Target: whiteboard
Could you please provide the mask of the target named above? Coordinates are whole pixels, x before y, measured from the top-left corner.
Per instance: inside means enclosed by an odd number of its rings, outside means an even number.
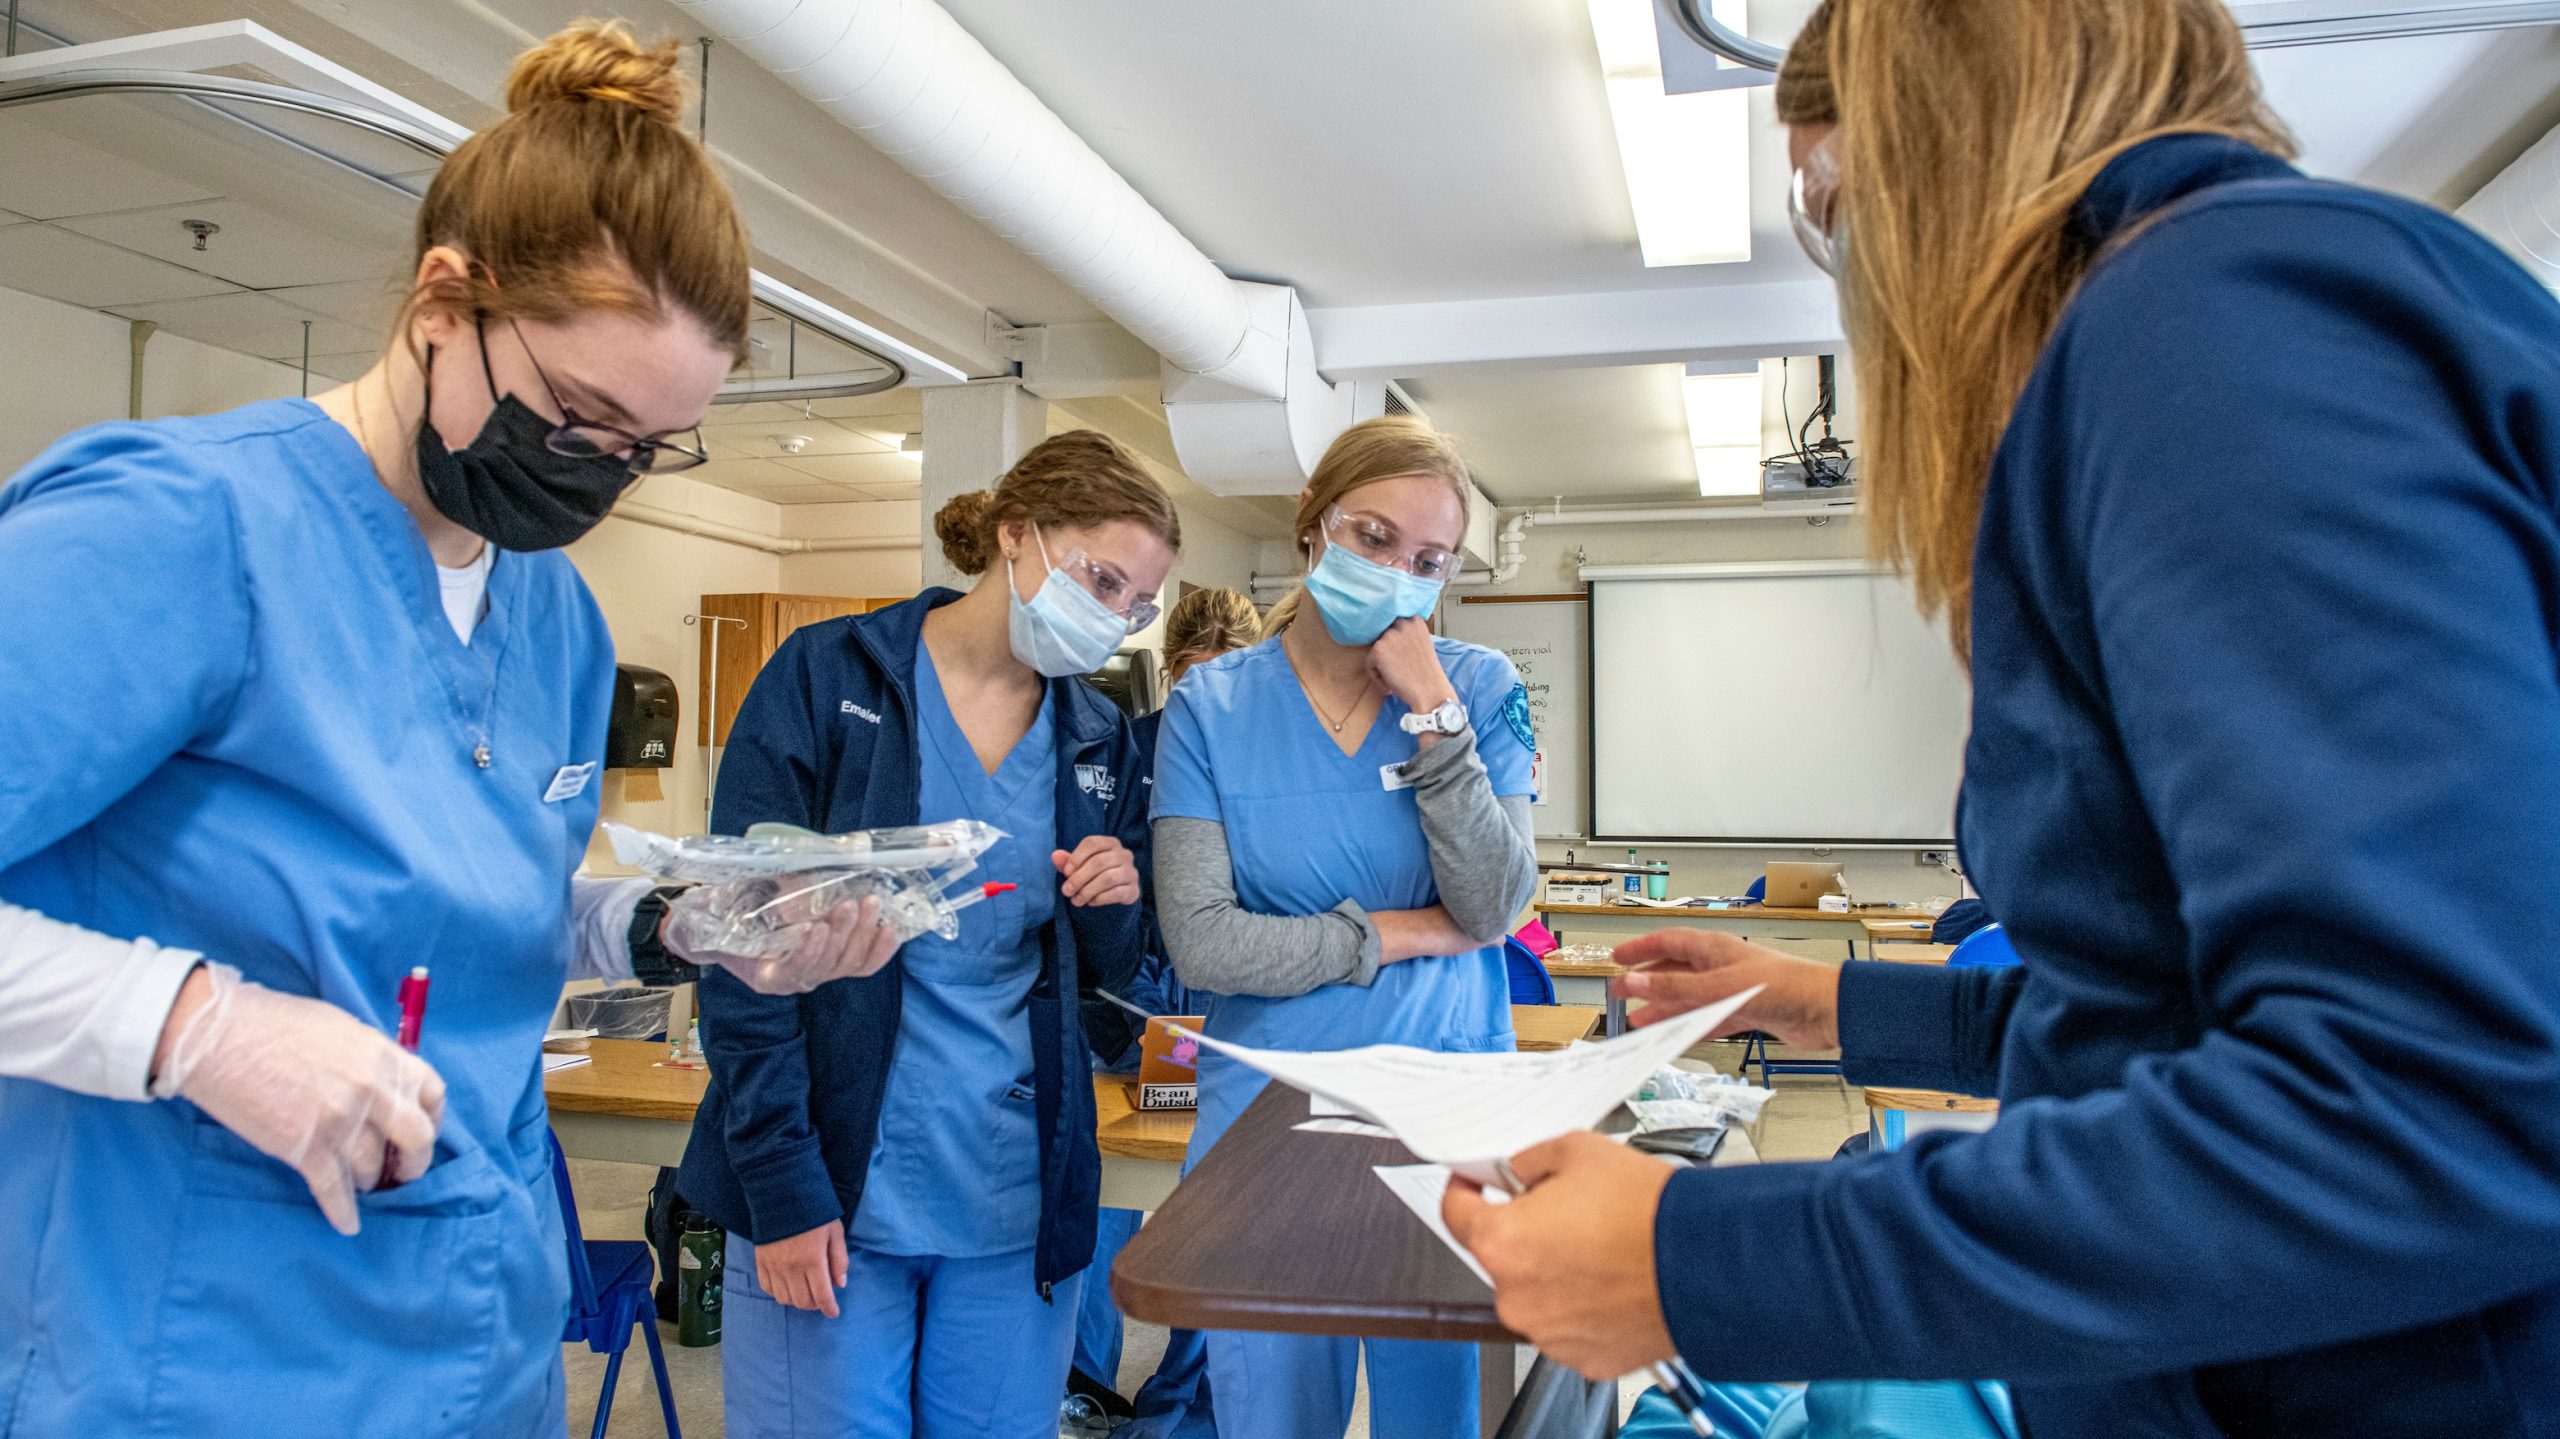
[[[1444,611],[1444,630],[1453,638],[1501,651],[1519,668],[1526,687],[1540,756],[1541,797],[1532,810],[1535,835],[1542,839],[1583,839],[1588,831],[1587,607],[1580,595],[1552,597],[1464,597]]]
[[[1593,822],[1600,840],[1937,847],[1950,843],[1971,701],[1968,682],[1942,630],[1919,618],[1907,585],[1853,563],[1827,561],[1590,570]]]

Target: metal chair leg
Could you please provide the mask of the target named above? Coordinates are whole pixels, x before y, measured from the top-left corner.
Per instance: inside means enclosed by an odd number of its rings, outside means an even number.
[[[637,1317],[637,1322],[644,1334],[649,1351],[668,1439],[682,1439],[668,1371],[656,1317],[652,1309],[644,1309]]]
[[[599,1395],[595,1419],[591,1431],[591,1439],[604,1439],[606,1433],[623,1355],[623,1350],[616,1350],[609,1356]]]

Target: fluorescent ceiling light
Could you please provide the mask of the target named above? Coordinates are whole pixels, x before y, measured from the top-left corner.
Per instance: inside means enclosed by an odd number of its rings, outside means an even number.
[[[1739,89],[1665,95],[1653,0],[1587,0],[1644,263],[1649,267],[1742,262],[1751,259],[1751,212],[1747,91]],[[1713,0],[1715,17],[1739,29],[1746,24],[1747,0]]]
[[[1763,381],[1757,366],[1741,373],[1689,373],[1683,377],[1683,397],[1702,497],[1757,497],[1761,492],[1761,444],[1763,421]]]
[[[901,437],[897,451],[904,457],[920,465],[924,457],[924,435],[919,432],[908,432]]]

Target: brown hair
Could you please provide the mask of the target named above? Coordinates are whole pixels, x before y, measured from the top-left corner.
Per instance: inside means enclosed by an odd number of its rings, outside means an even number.
[[[750,305],[749,244],[731,198],[698,143],[678,128],[685,98],[674,40],[644,49],[622,21],[576,23],[517,58],[507,81],[507,116],[463,142],[441,165],[417,213],[416,256],[449,245],[474,261],[470,276],[424,287],[402,308],[400,334],[422,308],[554,322],[600,308],[656,316],[671,306],[699,322],[713,342],[744,358]]]
[[[1382,416],[1353,425],[1334,440],[1316,467],[1295,514],[1295,537],[1302,564],[1313,563],[1316,535],[1328,511],[1356,490],[1373,483],[1409,475],[1427,475],[1444,481],[1460,501],[1462,532],[1474,488],[1470,472],[1452,440],[1418,416]],[[1303,584],[1281,599],[1264,622],[1262,633],[1266,638],[1284,631],[1295,620],[1305,600]]]
[[[1923,612],[1944,617],[1959,655],[1968,659],[1972,554],[1993,454],[2054,326],[2099,255],[2072,237],[2073,206],[2110,161],[2148,140],[2175,133],[2223,134],[2289,158],[2294,146],[2260,94],[2237,24],[2219,0],[1823,0],[1790,51],[1776,91],[1779,117],[1790,125],[1838,124],[1839,208],[1848,225],[1841,303],[1860,384],[1872,549],[1879,559],[1911,573]]]
[[[935,516],[935,530],[948,561],[964,575],[984,574],[999,551],[998,530],[1005,523],[1024,520],[1046,528],[1078,528],[1125,520],[1139,524],[1178,553],[1181,543],[1179,516],[1165,491],[1124,448],[1100,432],[1088,429],[1065,432],[1034,445],[991,490],[965,493],[946,503]]]
[[[1169,669],[1177,670],[1191,663],[1251,645],[1259,638],[1261,621],[1249,597],[1232,589],[1205,588],[1186,595],[1167,611],[1163,647]]]

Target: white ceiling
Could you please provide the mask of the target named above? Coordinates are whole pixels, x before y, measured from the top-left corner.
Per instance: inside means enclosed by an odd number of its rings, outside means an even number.
[[[1640,263],[1582,0],[1400,0],[1388,5],[1204,5],[1195,0],[942,0],[953,15],[1230,274],[1293,283],[1317,311],[1630,294],[1714,322],[1736,290],[1817,280],[1782,224],[1783,157],[1766,90],[1754,92],[1754,257],[1746,264],[1649,270]],[[143,166],[104,129],[62,123],[38,137],[23,110],[0,116],[0,207],[51,223],[0,225],[0,285],[33,268],[100,305],[172,325],[222,326],[252,347],[298,340],[302,316],[340,364],[366,353],[376,299],[349,268],[374,251],[292,196],[256,193],[221,165]],[[997,367],[980,333],[989,314],[1016,325],[1094,319],[1087,303],[735,52],[714,51],[710,130],[774,271],[981,374]],[[2306,142],[2306,167],[2440,201],[2460,198],[2560,119],[2560,31],[2527,31],[2261,52],[2269,92]],[[1409,377],[1423,407],[1465,440],[1489,491],[1506,504],[1694,496],[1676,365],[1487,369],[1460,362]],[[22,0],[29,19],[86,39],[245,15],[462,121],[486,120],[508,57],[528,39],[593,9],[585,0]],[[834,416],[823,401],[795,429],[762,409],[723,418],[708,478],[785,502],[902,496],[894,435],[921,425],[910,394],[898,413]],[[241,245],[217,263],[185,252],[173,220],[237,204]],[[697,34],[668,0],[623,0],[614,7],[649,32]],[[1752,30],[1771,40],[1791,34],[1811,0],[1753,0]],[[779,454],[773,433],[808,434],[800,456]],[[758,373],[779,367],[768,326]]]

